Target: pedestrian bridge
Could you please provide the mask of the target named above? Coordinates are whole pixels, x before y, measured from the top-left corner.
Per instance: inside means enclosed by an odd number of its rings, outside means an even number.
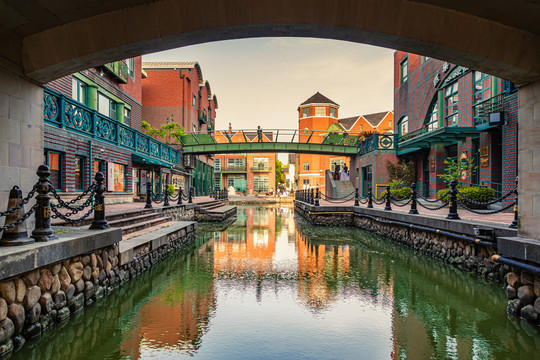
[[[232,153],[265,152],[302,153],[316,154],[355,155],[361,155],[376,150],[395,150],[395,141],[394,134],[376,134],[366,137],[359,133],[337,132],[329,132],[325,130],[301,130],[295,129],[291,130],[281,129],[258,129],[254,130],[231,130],[213,131],[209,133],[191,133],[180,136],[184,154],[209,154]]]

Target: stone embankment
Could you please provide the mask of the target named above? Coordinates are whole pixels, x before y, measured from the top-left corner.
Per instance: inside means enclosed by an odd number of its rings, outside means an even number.
[[[429,216],[415,215],[349,206],[317,207],[308,204],[296,202],[294,211],[313,224],[332,226],[352,226],[367,230],[415,251],[476,274],[487,279],[507,284],[508,312],[538,326],[540,322],[540,276],[524,270],[495,261],[497,257],[497,238],[516,236],[516,231],[501,225],[470,221],[450,220]],[[481,238],[477,235],[478,229],[487,230],[492,236]]]

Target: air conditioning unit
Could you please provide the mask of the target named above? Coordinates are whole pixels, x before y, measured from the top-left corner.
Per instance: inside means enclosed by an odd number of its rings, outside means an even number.
[[[505,124],[504,123],[504,112],[495,112],[489,114],[489,125],[493,126],[497,126]]]

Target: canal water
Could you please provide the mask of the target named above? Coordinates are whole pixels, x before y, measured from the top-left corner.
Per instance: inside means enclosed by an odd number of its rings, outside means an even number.
[[[174,359],[189,358],[212,359],[538,359],[540,339],[534,328],[506,316],[506,299],[501,285],[488,283],[474,276],[420,255],[359,229],[314,227],[294,215],[292,208],[268,207],[239,207],[237,220],[230,225],[201,225],[195,243],[173,255],[102,300],[46,332],[41,339],[29,341],[12,359]]]

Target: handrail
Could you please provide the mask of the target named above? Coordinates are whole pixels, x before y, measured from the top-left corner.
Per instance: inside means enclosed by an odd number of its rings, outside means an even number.
[[[44,88],[44,122],[50,125],[71,131],[125,148],[132,150],[136,153],[142,154],[171,165],[179,165],[179,154],[178,150],[132,128],[100,113],[96,110],[79,103],[51,89]]]

